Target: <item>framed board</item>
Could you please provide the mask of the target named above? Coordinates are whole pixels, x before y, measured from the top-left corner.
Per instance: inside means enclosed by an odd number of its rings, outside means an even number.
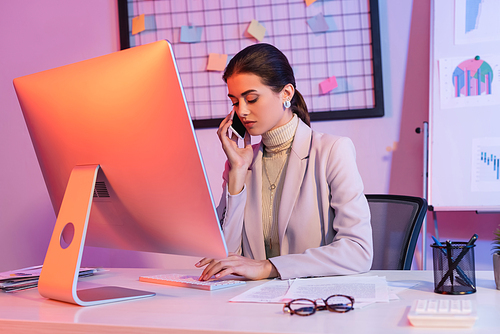
[[[500,211],[500,38],[500,26],[497,21],[500,10],[500,0],[433,0],[431,10],[430,106],[429,123],[429,158],[428,201],[435,211],[444,210]]]
[[[169,40],[173,47],[193,122],[195,127],[217,127],[230,110],[231,105],[221,71],[207,71],[209,54],[228,55],[228,60],[243,48],[259,41],[275,45],[287,56],[295,73],[297,87],[307,103],[312,120],[346,119],[383,116],[384,112],[378,8],[378,0],[318,0],[308,6],[303,0],[118,0],[121,44],[122,49],[165,39]],[[246,31],[253,20],[266,30],[260,41]],[[198,39],[188,40],[181,35],[183,29],[199,31]],[[326,92],[320,84],[333,79],[335,88]],[[142,26],[137,33],[137,24],[140,18]]]

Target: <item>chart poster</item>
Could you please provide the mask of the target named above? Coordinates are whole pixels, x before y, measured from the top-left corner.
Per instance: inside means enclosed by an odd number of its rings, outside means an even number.
[[[457,58],[445,58],[439,60],[440,101],[442,109],[485,106],[500,104],[500,56],[487,55],[483,57],[478,55],[476,56]]]
[[[471,190],[475,192],[481,191],[486,192],[500,192],[500,137],[494,137],[492,138],[477,138],[473,139],[472,149],[471,170]]]
[[[500,40],[500,25],[498,21],[500,13],[500,0],[455,0],[455,44],[463,44],[483,42],[494,41]]]

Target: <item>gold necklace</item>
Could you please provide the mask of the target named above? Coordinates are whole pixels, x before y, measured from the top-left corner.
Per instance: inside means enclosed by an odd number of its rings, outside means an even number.
[[[285,164],[286,164],[287,158],[286,156],[285,159],[277,175],[276,180],[272,183],[269,176],[267,166],[266,167],[265,159],[263,159],[263,162],[266,176],[270,185],[269,189],[271,190],[271,199],[273,195],[272,191],[273,192],[276,188],[276,183],[277,183]]]
[[[271,250],[272,248],[272,238],[276,230],[277,223],[274,222],[273,215],[274,196],[274,192],[276,189],[276,184],[278,181],[280,177],[282,171],[288,159],[288,156],[291,149],[291,146],[287,149],[285,158],[283,163],[280,168],[275,181],[272,183],[270,179],[266,163],[265,162],[266,159],[263,159],[263,163],[266,176],[268,181],[270,185],[269,189],[271,193],[270,194],[270,213],[271,229],[269,237],[269,246]]]

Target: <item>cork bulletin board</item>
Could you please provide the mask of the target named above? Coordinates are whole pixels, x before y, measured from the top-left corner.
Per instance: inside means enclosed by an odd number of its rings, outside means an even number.
[[[214,70],[209,64],[209,58],[213,54],[228,60],[246,46],[261,42],[275,45],[287,56],[295,73],[297,88],[303,96],[308,106],[312,121],[336,119],[347,119],[369,117],[382,117],[384,113],[378,8],[378,0],[320,0],[314,1],[294,0],[118,0],[120,23],[120,40],[122,49],[149,43],[166,38],[172,45],[192,118],[195,127],[216,127],[231,109],[231,103],[227,95],[227,89],[222,77],[222,69]],[[251,25],[256,25],[261,35],[253,33]]]

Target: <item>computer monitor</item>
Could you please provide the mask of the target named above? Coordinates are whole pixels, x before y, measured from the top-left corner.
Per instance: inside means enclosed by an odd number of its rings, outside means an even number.
[[[170,43],[164,40],[14,79],[14,85],[57,218],[55,227],[45,259],[39,283],[39,291],[43,296],[82,305],[87,305],[138,297],[140,293],[125,291],[125,296],[115,296],[117,289],[102,289],[98,291],[76,291],[76,285],[84,244],[92,246],[216,258],[227,257],[227,250],[222,233]]]

